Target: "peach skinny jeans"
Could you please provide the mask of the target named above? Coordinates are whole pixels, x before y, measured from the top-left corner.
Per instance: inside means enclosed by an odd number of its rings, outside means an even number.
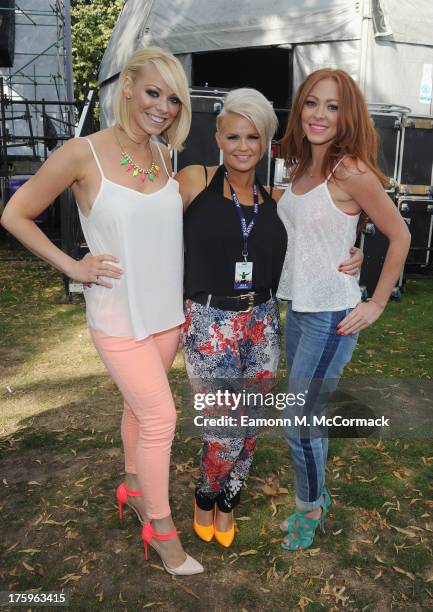
[[[121,426],[121,432],[125,457],[125,472],[137,475],[145,506],[147,515],[151,520],[170,516],[170,509],[168,496],[170,453],[175,430],[176,414],[174,402],[167,377],[167,373],[173,362],[179,342],[180,326],[150,336],[137,342],[132,337],[112,337],[89,328],[92,340],[101,358],[124,398],[124,409]]]

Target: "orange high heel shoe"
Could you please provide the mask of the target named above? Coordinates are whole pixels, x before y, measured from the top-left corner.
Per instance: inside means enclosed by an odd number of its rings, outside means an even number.
[[[193,528],[196,534],[205,542],[209,542],[213,539],[215,531],[214,525],[213,521],[211,525],[202,525],[198,523],[196,516],[196,512],[197,506],[195,498],[194,499],[194,513]]]
[[[127,499],[129,495],[130,496],[138,497],[142,495],[142,491],[133,491],[128,489],[124,483],[121,483],[116,490],[116,497],[118,505],[119,511],[120,520],[123,520],[123,506],[125,504],[134,510],[141,525],[144,525],[144,521],[136,508],[128,503]]]
[[[204,572],[203,566],[197,561],[187,554],[186,555],[186,559],[180,566],[174,567],[168,566],[160,555],[160,557],[165,569],[169,574],[176,575],[192,575]],[[145,559],[148,560],[148,550],[149,544],[157,552],[155,548],[151,543],[152,538],[162,541],[166,541],[174,538],[177,534],[176,527],[170,532],[166,534],[158,534],[153,528],[150,522],[148,522],[142,526],[142,536],[145,552]]]
[[[218,531],[216,527],[216,513],[217,507],[215,511],[214,524],[214,532],[215,538],[218,543],[227,548],[231,545],[234,539],[235,535],[234,516],[233,517],[233,521],[232,526],[229,530],[225,531]]]

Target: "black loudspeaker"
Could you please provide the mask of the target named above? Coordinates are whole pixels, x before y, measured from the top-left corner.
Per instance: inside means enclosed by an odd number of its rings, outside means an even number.
[[[15,38],[15,0],[0,0],[0,67],[12,67],[14,62]]]
[[[361,288],[363,298],[372,297],[381,273],[383,264],[388,249],[389,241],[370,221],[366,226],[359,238],[356,245],[362,249],[364,253],[364,260],[361,271],[359,284]],[[391,298],[395,300],[400,300],[404,285],[405,279],[403,271],[391,294]],[[390,197],[394,200],[394,194],[389,192]]]

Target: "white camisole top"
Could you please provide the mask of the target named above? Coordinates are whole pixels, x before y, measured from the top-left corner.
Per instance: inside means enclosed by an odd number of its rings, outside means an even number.
[[[78,209],[82,228],[86,241],[92,255],[110,254],[119,258],[118,266],[124,271],[120,279],[102,277],[114,287],[108,288],[95,284],[84,290],[88,326],[109,336],[131,337],[138,341],[156,333],[178,326],[184,321],[183,302],[183,208],[177,182],[169,176],[163,156],[157,143],[158,150],[169,181],[158,191],[148,195],[106,179],[92,142],[87,138],[101,176],[100,187],[89,214],[85,215]]]
[[[334,204],[328,188],[330,174],[324,182],[302,195],[294,194],[290,183],[278,204],[277,211],[286,229],[288,236],[288,244],[277,294],[279,298],[292,301],[293,311],[306,312],[337,311],[354,307],[362,300],[358,280],[354,277],[338,271],[338,267],[342,261],[350,258],[350,248],[355,244],[357,224],[360,215],[351,215],[343,212]]]

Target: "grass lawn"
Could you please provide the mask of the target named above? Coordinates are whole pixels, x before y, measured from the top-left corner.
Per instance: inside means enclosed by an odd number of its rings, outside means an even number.
[[[87,334],[83,305],[62,305],[62,277],[43,263],[31,261],[0,261],[0,336],[1,340],[0,427],[0,503],[1,539],[0,590],[66,590],[70,597],[70,609],[75,610],[223,610],[373,611],[433,609],[433,452],[431,439],[331,439],[328,482],[333,498],[325,535],[318,534],[310,551],[291,553],[280,549],[278,523],[293,507],[293,475],[286,446],[280,438],[261,437],[251,475],[237,514],[238,534],[231,549],[223,549],[214,542],[206,545],[191,530],[192,496],[200,446],[200,439],[177,433],[173,450],[171,488],[172,509],[186,549],[206,566],[208,572],[196,577],[171,577],[165,573],[155,552],[146,564],[135,514],[129,512],[120,525],[113,493],[122,476],[122,456],[119,426],[122,408],[119,393],[103,368]],[[409,377],[428,379],[433,374],[433,279],[419,278],[408,281],[402,303],[391,303],[380,321],[363,333],[346,376]],[[187,383],[180,353],[170,375],[181,419],[182,415],[182,387]]]

